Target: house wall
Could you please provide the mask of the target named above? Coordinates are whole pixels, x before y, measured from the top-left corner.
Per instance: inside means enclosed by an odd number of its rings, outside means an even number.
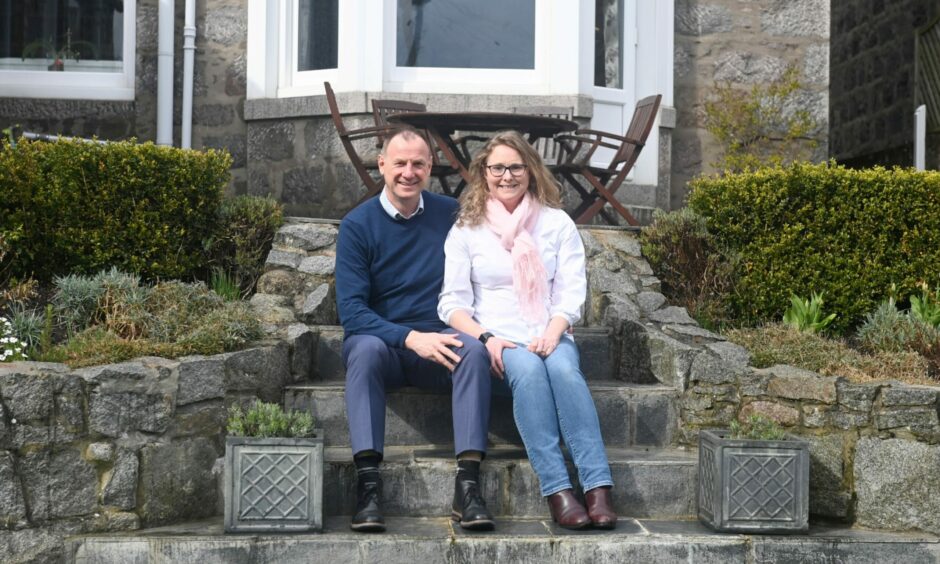
[[[197,28],[194,84],[192,146],[197,147],[227,148],[233,155],[231,193],[245,193],[246,129],[243,114],[245,95],[246,11],[242,0],[198,0],[197,5]],[[155,141],[156,135],[157,50],[158,0],[137,0],[136,96],[134,101],[116,102],[85,100],[0,98],[0,128],[16,124],[28,131],[115,140],[136,138],[140,141]],[[179,145],[182,83],[182,36],[184,0],[176,0],[176,34],[174,38],[174,143]]]
[[[789,65],[798,66],[803,86],[796,103],[809,111],[818,125],[812,135],[818,140],[814,160],[825,159],[827,154],[830,9],[828,0],[677,0],[675,12],[675,102],[677,121],[673,135],[671,208],[683,206],[687,182],[698,174],[716,172],[713,165],[720,155],[719,148],[704,126],[704,102],[712,95],[716,85],[727,83],[744,88],[766,83],[780,76]]]
[[[831,63],[832,77],[830,91],[832,105],[830,111],[831,157],[850,166],[892,165],[913,166],[915,31],[940,15],[940,4],[934,0],[840,0],[832,2],[831,35],[832,40]],[[931,160],[936,168],[940,140],[934,139]]]

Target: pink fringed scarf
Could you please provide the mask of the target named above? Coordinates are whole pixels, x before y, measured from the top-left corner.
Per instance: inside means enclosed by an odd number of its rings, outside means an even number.
[[[527,192],[515,210],[510,214],[501,202],[493,198],[488,198],[486,220],[488,227],[500,237],[502,246],[511,253],[513,265],[513,284],[521,305],[523,318],[531,324],[544,323],[547,318],[544,302],[547,291],[547,275],[531,233],[539,216],[540,206]]]

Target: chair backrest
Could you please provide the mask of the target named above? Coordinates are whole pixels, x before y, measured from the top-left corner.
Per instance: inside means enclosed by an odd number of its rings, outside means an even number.
[[[376,126],[385,126],[389,125],[387,118],[390,115],[413,112],[425,112],[427,107],[423,104],[401,100],[381,99],[372,99],[373,117]],[[377,146],[381,147],[385,141],[383,136],[377,137]]]
[[[353,166],[366,186],[366,194],[360,202],[378,192],[384,184],[383,180],[374,178],[369,172],[365,163],[353,144],[353,139],[359,139],[374,136],[378,133],[371,131],[351,131],[346,128],[339,111],[334,91],[328,82],[324,82],[325,93],[333,122],[345,150]]]
[[[637,103],[630,124],[624,135],[626,140],[617,151],[610,165],[609,170],[620,169],[629,171],[635,163],[651,131],[657,115],[662,96],[658,94],[641,99]]]
[[[573,116],[573,108],[561,106],[524,106],[512,108],[514,113],[551,117],[560,119],[571,120]],[[551,165],[558,163],[560,156],[560,149],[557,143],[551,138],[539,138],[532,145],[546,164]]]

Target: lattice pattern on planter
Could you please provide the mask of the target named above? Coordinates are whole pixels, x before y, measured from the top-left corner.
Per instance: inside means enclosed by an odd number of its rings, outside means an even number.
[[[729,517],[733,519],[776,519],[789,520],[794,518],[794,499],[792,487],[796,477],[796,459],[792,456],[760,456],[747,453],[729,455],[730,476]]]
[[[274,517],[287,520],[292,519],[304,520],[308,518],[307,487],[307,467],[309,463],[309,456],[305,454],[246,453],[243,459],[240,477],[243,504],[240,508],[239,519],[262,519]]]
[[[702,446],[700,453],[700,465],[702,476],[699,482],[699,506],[702,511],[706,512],[709,516],[713,515],[712,511],[715,506],[716,465],[716,454],[715,449],[709,446]]]

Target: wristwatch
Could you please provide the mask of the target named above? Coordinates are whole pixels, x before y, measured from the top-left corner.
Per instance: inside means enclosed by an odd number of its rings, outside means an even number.
[[[489,339],[493,337],[494,336],[492,333],[488,332],[484,332],[479,336],[479,340],[485,345]]]

